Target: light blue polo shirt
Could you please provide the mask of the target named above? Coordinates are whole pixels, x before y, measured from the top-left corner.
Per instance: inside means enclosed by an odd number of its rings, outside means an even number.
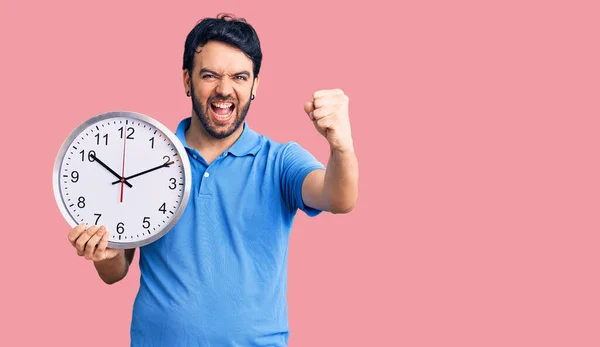
[[[255,132],[245,122],[241,137],[209,166],[196,149],[188,147],[184,133],[191,123],[191,117],[180,122],[176,134],[183,144],[190,160],[193,181],[188,205],[177,224],[160,239],[140,249],[140,286],[133,308],[131,330],[131,346],[287,346],[289,333],[286,296],[288,243],[293,220],[298,209],[312,217],[322,212],[304,205],[301,195],[302,181],[311,170],[326,168],[314,156],[294,142],[279,143]]]

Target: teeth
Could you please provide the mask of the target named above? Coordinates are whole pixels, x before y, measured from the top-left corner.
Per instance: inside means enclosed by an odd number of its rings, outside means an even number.
[[[227,109],[225,108],[230,108],[232,105],[232,103],[213,103],[213,106],[220,108]]]

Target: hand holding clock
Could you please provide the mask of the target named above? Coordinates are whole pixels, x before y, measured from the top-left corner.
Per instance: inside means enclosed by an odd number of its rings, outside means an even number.
[[[95,262],[112,259],[114,258],[125,250],[119,249],[107,248],[109,238],[109,234],[104,226],[92,226],[86,229],[86,224],[82,223],[70,230],[68,238],[72,246],[76,248],[77,254]]]

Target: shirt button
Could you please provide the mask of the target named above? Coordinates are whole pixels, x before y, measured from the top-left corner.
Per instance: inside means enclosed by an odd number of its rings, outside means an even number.
[[[197,156],[195,154],[191,156],[194,157],[192,158],[197,159]]]
[[[209,173],[207,172],[205,172],[204,175],[204,177],[208,178],[209,177]]]

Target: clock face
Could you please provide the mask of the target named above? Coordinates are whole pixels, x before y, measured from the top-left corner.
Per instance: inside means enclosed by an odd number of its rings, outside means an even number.
[[[191,171],[187,154],[180,141],[162,124],[147,116],[131,112],[111,112],[91,118],[74,130],[64,142],[57,156],[54,169],[54,193],[61,212],[72,227],[84,222],[88,225],[104,225],[109,233],[109,248],[135,248],[153,242],[169,231],[182,214],[188,201],[191,182]]]

